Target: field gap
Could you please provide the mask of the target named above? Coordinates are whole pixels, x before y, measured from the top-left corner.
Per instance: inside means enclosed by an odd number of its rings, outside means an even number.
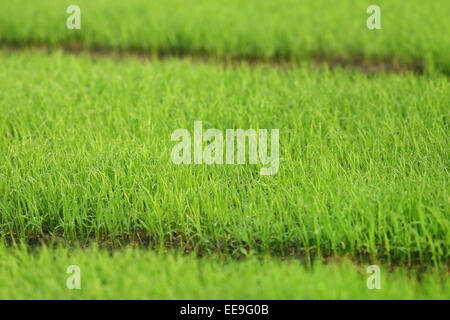
[[[317,54],[310,58],[306,58],[302,60],[295,60],[284,57],[278,57],[264,58],[253,56],[228,56],[216,55],[203,51],[181,51],[177,50],[155,51],[146,51],[138,48],[122,49],[114,48],[96,47],[86,48],[78,44],[66,44],[62,46],[51,46],[47,44],[22,44],[0,43],[0,48],[2,52],[12,54],[25,51],[38,52],[49,54],[60,51],[73,55],[84,55],[91,56],[94,60],[99,59],[107,59],[122,60],[133,59],[145,61],[160,61],[177,59],[195,62],[215,64],[227,67],[237,67],[245,65],[252,67],[260,67],[274,69],[291,69],[305,64],[318,67],[327,67],[331,70],[341,69],[345,69],[364,72],[368,74],[383,73],[393,73],[405,75],[410,74],[421,75],[425,73],[425,68],[424,63],[420,61],[416,61],[408,63],[404,62],[394,62],[387,58],[367,60],[361,55],[356,55],[352,57],[332,56],[326,56],[322,54]]]

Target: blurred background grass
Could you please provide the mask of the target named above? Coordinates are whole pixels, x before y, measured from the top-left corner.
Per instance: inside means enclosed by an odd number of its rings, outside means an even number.
[[[347,259],[328,264],[316,261],[313,268],[306,268],[296,261],[270,258],[257,258],[253,256],[241,261],[227,261],[221,256],[213,256],[199,259],[192,255],[185,256],[172,252],[160,254],[151,251],[127,249],[111,252],[92,248],[85,250],[73,250],[43,247],[37,252],[28,250],[24,247],[11,250],[0,246],[0,299],[449,299],[449,293],[446,289],[450,278],[440,275],[435,269],[423,275],[419,281],[414,271],[396,269],[389,273],[381,268],[381,290],[368,290],[366,286],[367,277],[366,268],[354,265]],[[66,272],[67,267],[74,264],[80,267],[81,277],[81,290],[67,290],[66,279],[70,276]]]
[[[367,14],[366,9],[374,1],[330,0],[298,1],[294,0],[265,0],[174,0],[158,1],[136,0],[81,0],[73,1],[39,0],[10,0],[2,4],[0,12],[0,44],[21,46],[30,44],[69,45],[92,49],[97,48],[131,50],[164,54],[196,54],[246,58],[299,60],[311,58],[330,58],[348,61],[379,61],[394,64],[424,65],[426,69],[450,73],[450,0],[423,1],[381,0],[375,2],[381,9],[381,30],[369,30],[366,26]],[[70,30],[66,29],[67,6],[75,3],[81,7],[81,30]]]

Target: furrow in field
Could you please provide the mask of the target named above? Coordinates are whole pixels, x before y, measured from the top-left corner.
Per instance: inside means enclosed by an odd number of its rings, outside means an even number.
[[[99,59],[110,58],[118,60],[137,59],[144,61],[163,60],[171,60],[176,59],[217,64],[225,66],[238,67],[243,65],[247,65],[253,67],[260,67],[278,69],[289,69],[307,65],[314,67],[327,67],[331,70],[342,69],[361,71],[368,74],[385,72],[390,73],[423,75],[426,70],[424,63],[419,60],[411,62],[401,62],[397,61],[377,59],[367,60],[361,55],[348,57],[342,56],[325,56],[313,55],[300,59],[293,59],[278,57],[269,57],[265,58],[256,56],[222,55],[217,55],[211,54],[206,51],[170,51],[158,50],[153,52],[139,49],[122,49],[102,47],[92,47],[84,48],[79,44],[71,44],[51,46],[47,44],[14,44],[2,42],[0,48],[4,54],[11,54],[29,51],[41,52],[50,54],[54,52],[61,51],[68,54],[81,55],[89,55],[94,59]]]

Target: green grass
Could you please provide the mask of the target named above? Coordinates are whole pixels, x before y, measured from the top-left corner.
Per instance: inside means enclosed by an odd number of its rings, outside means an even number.
[[[74,1],[40,0],[11,0],[1,5],[0,14],[0,44],[17,45],[42,44],[57,45],[77,44],[87,48],[116,48],[166,54],[194,54],[265,59],[285,59],[300,60],[318,57],[348,61],[378,61],[396,64],[423,64],[427,70],[437,70],[450,74],[450,18],[450,2],[446,0],[422,1],[380,0],[375,3],[380,6],[382,30],[369,31],[366,26],[367,15],[366,10],[374,1],[333,0],[314,0],[308,1],[286,0],[273,1],[261,0],[223,0],[219,1],[203,0],[174,0],[158,1],[136,0],[76,0],[82,12],[82,30],[70,30],[66,29],[67,7]]]
[[[444,264],[448,263],[449,227],[448,161],[449,157],[448,122],[450,99],[448,78],[441,76],[420,77],[385,74],[368,75],[356,72],[314,70],[304,67],[287,70],[248,67],[224,68],[217,65],[174,60],[146,63],[137,60],[117,61],[106,59],[94,61],[87,56],[25,52],[0,57],[0,233],[28,240],[49,235],[73,240],[140,235],[156,245],[182,245],[206,252],[244,252],[251,250],[273,254],[294,254],[308,257],[347,254],[353,257],[379,259],[406,264]],[[171,162],[171,134],[177,127],[192,130],[194,120],[203,120],[205,128],[280,128],[280,168],[277,175],[261,177],[258,165],[176,165]]]
[[[414,272],[408,273],[404,270],[395,270],[389,273],[381,269],[381,290],[369,290],[366,286],[367,277],[366,268],[353,265],[347,260],[331,264],[315,263],[314,268],[306,268],[295,260],[280,260],[266,257],[261,260],[253,257],[238,261],[228,261],[216,256],[199,259],[192,256],[183,256],[174,253],[160,254],[150,251],[125,249],[111,253],[93,248],[83,251],[79,249],[72,251],[63,248],[51,249],[44,247],[37,251],[27,251],[25,247],[9,249],[0,246],[0,299],[449,299],[449,278],[431,270],[419,281],[414,277]],[[81,290],[69,290],[66,286],[66,279],[70,276],[65,272],[70,265],[80,266],[81,276]]]
[[[449,149],[450,2],[446,0],[424,1],[379,0],[382,30],[366,29],[366,9],[373,1],[222,0],[108,1],[9,0],[0,7],[0,58],[0,299],[146,299],[449,299],[448,276],[450,236]],[[280,166],[277,175],[261,176],[260,165],[174,165],[170,156],[174,144],[170,134],[179,127],[193,131],[194,120],[203,120],[203,129],[280,129]],[[382,265],[382,290],[367,290],[365,268],[369,263]],[[72,3],[81,6],[82,30],[66,29],[66,7]],[[66,289],[67,267],[75,264],[82,268],[82,291]],[[332,67],[313,67],[311,61],[325,61]],[[339,65],[363,67],[364,72],[335,67]],[[48,48],[52,50],[20,50],[28,47]],[[12,245],[12,238],[24,243],[21,247]],[[63,51],[82,52],[73,56]],[[42,241],[52,244],[34,246]],[[398,74],[378,71],[395,70]]]

